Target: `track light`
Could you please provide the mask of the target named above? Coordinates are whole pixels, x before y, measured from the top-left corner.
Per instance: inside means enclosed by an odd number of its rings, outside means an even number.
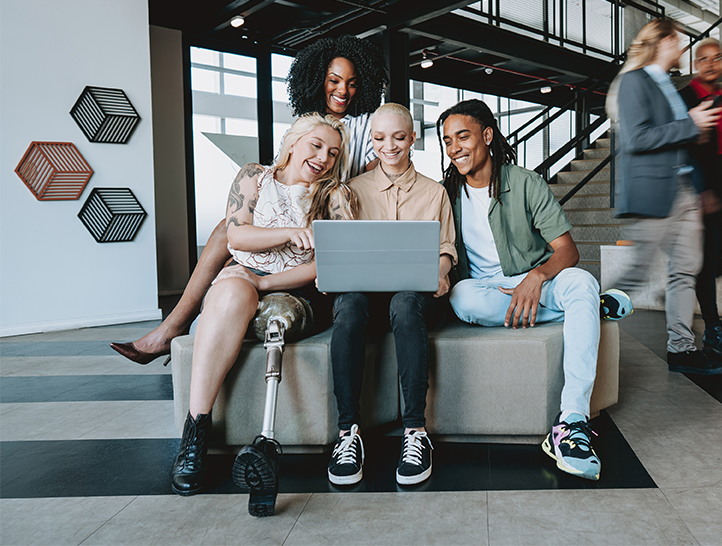
[[[552,90],[553,89],[549,86],[545,86],[540,89],[540,92],[543,94],[547,94],[551,92]]]
[[[420,64],[420,65],[422,69],[427,69],[434,65],[433,60],[427,58],[427,54],[424,50],[423,54],[423,58]]]
[[[242,27],[245,22],[245,18],[239,15],[238,15],[233,17],[230,21],[230,25],[235,28],[237,28]]]
[[[490,67],[488,67],[484,70],[487,75],[491,75],[493,73],[493,69]]]

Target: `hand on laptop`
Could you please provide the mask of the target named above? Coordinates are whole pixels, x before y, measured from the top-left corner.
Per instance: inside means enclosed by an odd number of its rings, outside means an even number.
[[[287,228],[289,231],[289,241],[301,250],[306,250],[314,248],[313,228]]]

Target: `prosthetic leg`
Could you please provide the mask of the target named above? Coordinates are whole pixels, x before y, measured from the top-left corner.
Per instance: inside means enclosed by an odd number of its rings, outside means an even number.
[[[232,473],[235,482],[241,489],[250,491],[248,511],[252,516],[261,517],[273,515],[278,491],[278,458],[281,453],[281,446],[274,438],[274,434],[278,389],[281,377],[283,347],[286,339],[290,341],[310,334],[313,330],[313,315],[309,303],[304,299],[285,293],[274,293],[266,296],[260,301],[258,311],[252,323],[252,327],[257,337],[262,340],[267,351],[267,360],[265,377],[266,385],[266,395],[262,431],[254,440],[253,445],[242,447],[235,460]]]

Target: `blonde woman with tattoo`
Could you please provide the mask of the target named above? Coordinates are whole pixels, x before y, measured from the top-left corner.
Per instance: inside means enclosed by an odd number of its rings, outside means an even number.
[[[180,448],[172,472],[172,489],[178,495],[192,495],[202,490],[206,466],[207,438],[211,428],[211,410],[226,375],[236,361],[249,325],[257,310],[259,299],[268,292],[288,292],[306,301],[312,309],[316,332],[330,325],[331,302],[315,288],[314,244],[311,224],[314,219],[355,219],[355,200],[349,188],[340,182],[347,158],[347,138],[345,126],[334,117],[309,114],[300,117],[286,134],[277,164],[271,168],[249,163],[240,170],[229,192],[226,217],[229,250],[234,260],[219,273],[205,297],[195,336],[190,393],[190,404]]]

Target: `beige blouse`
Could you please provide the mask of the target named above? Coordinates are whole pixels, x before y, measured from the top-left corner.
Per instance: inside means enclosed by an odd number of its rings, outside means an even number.
[[[264,166],[264,172],[258,177],[258,200],[253,213],[253,226],[269,228],[305,227],[306,215],[309,209],[308,188],[300,184],[288,186],[277,181],[274,176],[274,168]],[[313,261],[314,253],[312,249],[302,250],[289,242],[280,246],[266,250],[250,252],[233,249],[228,243],[228,248],[235,261],[243,266],[271,273],[278,273],[309,262]]]
[[[455,232],[451,205],[445,189],[443,185],[417,172],[412,164],[402,176],[392,181],[388,178],[379,165],[374,170],[354,178],[348,183],[358,198],[360,207],[359,220],[423,220],[440,222],[440,255],[447,254],[452,260],[453,264],[457,264],[457,255],[455,247]]]

